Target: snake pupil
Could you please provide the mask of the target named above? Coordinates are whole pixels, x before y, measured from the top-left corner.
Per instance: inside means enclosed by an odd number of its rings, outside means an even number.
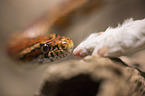
[[[46,44],[44,44],[42,48],[42,51],[46,53],[49,51],[49,46]]]
[[[43,51],[47,52],[45,51],[47,51],[47,47],[45,45],[43,48]]]
[[[45,54],[44,55],[45,58],[49,58],[47,53]]]

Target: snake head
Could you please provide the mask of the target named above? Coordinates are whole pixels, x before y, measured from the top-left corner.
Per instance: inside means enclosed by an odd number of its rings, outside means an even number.
[[[50,34],[47,36],[40,36],[33,38],[26,38],[22,40],[16,40],[16,41],[9,44],[10,47],[8,47],[8,54],[16,60],[23,61],[23,62],[40,63],[38,64],[46,63],[50,61],[53,61],[57,59],[65,57],[70,54],[73,48],[73,42],[70,38],[62,36],[55,34]]]
[[[56,59],[65,57],[71,53],[74,45],[72,40],[70,38],[62,36],[58,37],[60,36],[58,34],[56,39],[55,37],[55,39],[48,42],[41,42],[40,44],[41,50],[43,54],[43,58],[44,56],[43,61],[44,59],[47,60],[54,61]]]

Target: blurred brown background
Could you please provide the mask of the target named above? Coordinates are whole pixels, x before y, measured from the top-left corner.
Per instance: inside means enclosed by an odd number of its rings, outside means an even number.
[[[28,66],[17,66],[14,61],[13,61],[8,57],[7,56],[5,52],[5,45],[11,33],[14,32],[19,29],[23,28],[29,24],[44,13],[48,11],[52,11],[53,7],[54,8],[64,0],[0,0],[0,54],[0,96],[32,96],[32,94],[36,91],[40,81],[43,73],[45,70],[47,65],[43,65],[39,67],[35,66],[36,67]],[[77,16],[76,14],[74,18],[75,21],[71,26],[62,32],[62,34],[71,38],[74,40],[75,46],[80,43],[83,39],[91,33],[94,32],[104,31],[108,26],[116,27],[118,23],[118,22],[122,23],[125,19],[133,17],[135,19],[141,19],[145,18],[145,0],[103,0],[97,5],[98,7],[90,13],[85,13],[87,14],[81,15],[80,15],[78,10]],[[145,55],[141,55],[145,53],[145,52],[142,51],[136,55],[132,56],[131,60],[136,63],[139,63],[144,64],[145,62]],[[59,31],[59,29],[55,29],[55,26],[53,31]],[[70,59],[75,57],[72,56],[68,57],[70,58]],[[94,0],[92,1],[96,1],[98,0]],[[66,60],[69,58],[65,59]]]

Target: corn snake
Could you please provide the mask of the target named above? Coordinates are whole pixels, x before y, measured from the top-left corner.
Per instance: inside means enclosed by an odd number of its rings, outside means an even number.
[[[67,37],[62,36],[55,34],[50,34],[47,36],[38,36],[34,38],[25,38],[17,41],[15,40],[9,43],[7,49],[8,54],[13,58],[17,60],[19,60],[25,62],[29,62],[34,61],[32,62],[36,63],[38,62],[39,64],[41,63],[53,61],[59,58],[62,58],[66,56],[71,53],[73,47],[73,43],[71,39]]]
[[[68,54],[72,52],[71,51],[73,47],[73,42],[70,38],[54,34],[47,34],[51,32],[51,28],[57,21],[58,20],[62,18],[60,17],[64,17],[66,16],[70,13],[78,8],[86,2],[86,0],[64,0],[54,8],[52,8],[53,10],[47,12],[39,18],[32,23],[33,24],[29,26],[24,29],[20,30],[20,32],[19,33],[15,33],[10,40],[8,40],[7,48],[6,50],[9,55],[14,59],[26,62],[30,62],[34,60],[37,62],[42,63],[45,61],[52,61],[58,58],[63,57]],[[44,51],[46,48],[48,52],[43,51],[43,48],[41,47],[44,47]],[[47,53],[48,55],[48,56],[46,55]],[[38,58],[37,60],[35,59]],[[31,44],[30,42],[31,40]]]
[[[38,63],[40,64],[45,63],[56,60],[57,59],[62,58],[66,56],[71,53],[73,46],[73,42],[70,38],[62,36],[55,34],[48,34],[48,30],[50,26],[49,25],[50,22],[47,21],[46,18],[40,18],[34,22],[30,25],[25,28],[24,29],[14,33],[12,35],[8,41],[7,48],[7,52],[11,58],[12,57],[14,60],[21,61],[27,63]]]

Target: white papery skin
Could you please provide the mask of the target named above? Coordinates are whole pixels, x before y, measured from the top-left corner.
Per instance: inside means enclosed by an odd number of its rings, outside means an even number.
[[[125,20],[123,24],[122,25],[118,25],[118,27],[114,28],[107,28],[105,32],[99,33],[92,33],[87,39],[83,41],[74,49],[73,54],[76,56],[85,57],[83,56],[92,55],[99,56],[110,57],[114,57],[125,56],[130,55],[138,51],[145,49],[145,19],[141,20],[134,20],[131,18],[132,19]]]

